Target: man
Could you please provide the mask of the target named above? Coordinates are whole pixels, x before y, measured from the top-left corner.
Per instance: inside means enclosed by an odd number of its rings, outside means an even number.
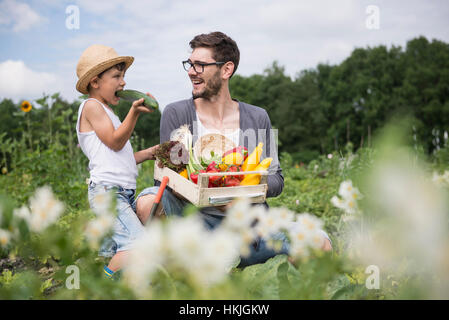
[[[160,143],[168,141],[172,132],[187,123],[193,135],[193,143],[204,134],[212,132],[222,134],[234,141],[236,145],[246,146],[250,152],[260,142],[264,142],[264,154],[273,158],[267,179],[267,197],[276,197],[283,191],[284,181],[276,150],[275,139],[268,114],[264,109],[232,99],[229,89],[229,80],[238,68],[240,55],[239,50],[234,40],[219,31],[196,36],[190,43],[192,52],[188,60],[182,62],[192,83],[192,98],[180,101],[167,105],[163,112],[160,127]],[[288,253],[286,241],[282,249],[277,252],[267,248],[264,241],[259,240],[251,248],[251,255],[247,258],[242,258],[241,266],[264,262],[278,253]],[[170,189],[166,189],[162,200],[165,213],[169,215],[182,215],[182,208],[188,203],[178,198]],[[200,210],[201,215],[208,228],[213,229],[220,223],[225,215],[225,207],[207,207]],[[157,187],[145,189],[139,196],[137,202],[137,213],[141,218],[149,213]],[[330,243],[327,239],[323,249],[330,250]]]

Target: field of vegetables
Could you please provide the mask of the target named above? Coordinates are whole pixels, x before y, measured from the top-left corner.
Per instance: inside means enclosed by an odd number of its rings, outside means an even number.
[[[90,211],[87,198],[87,161],[73,137],[67,138],[72,127],[73,115],[67,114],[67,129],[62,116],[57,133],[27,131],[19,138],[10,138],[0,133],[0,146],[3,158],[0,180],[0,299],[416,299],[449,298],[449,206],[447,202],[449,187],[449,146],[447,141],[431,156],[424,155],[419,146],[409,144],[407,124],[386,127],[371,148],[363,148],[354,152],[352,146],[318,158],[306,164],[296,163],[288,153],[281,153],[281,165],[285,179],[285,187],[280,197],[267,199],[271,210],[262,212],[248,208],[244,202],[239,202],[229,210],[222,227],[213,235],[200,228],[194,207],[187,208],[185,219],[164,219],[153,222],[130,258],[129,266],[112,281],[103,275],[104,260],[97,255],[98,245],[109,232],[114,211],[105,198],[104,210]],[[251,215],[262,220],[272,218],[273,229],[259,229],[259,234],[269,235],[286,229],[283,219],[311,225],[309,231],[301,229],[289,232],[292,259],[280,254],[264,263],[243,268],[237,268],[239,254],[245,254],[245,236],[241,226],[248,222]],[[137,193],[153,184],[154,161],[148,161],[139,166]],[[313,243],[313,230],[321,227],[331,236],[333,252],[323,253]],[[134,137],[131,142],[136,150],[146,145],[144,140]],[[26,112],[23,122],[25,129],[29,120]],[[204,251],[205,238],[209,247]]]

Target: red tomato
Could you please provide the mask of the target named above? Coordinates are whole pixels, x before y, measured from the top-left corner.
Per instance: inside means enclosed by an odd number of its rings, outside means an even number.
[[[238,186],[240,185],[240,180],[235,177],[230,176],[226,176],[224,182],[225,187],[229,187]]]
[[[241,166],[229,166],[227,170],[225,171],[230,172],[241,172],[242,170],[241,171]],[[245,175],[237,175],[233,176],[229,176],[237,179],[240,181],[243,180],[244,176]]]
[[[207,171],[205,170],[199,170],[199,172],[194,172],[195,173],[191,173],[190,177],[193,183],[197,184],[198,180],[199,173],[200,172],[206,173],[205,172]]]
[[[223,176],[209,176],[209,187],[214,186],[221,186],[221,183],[223,179]],[[219,172],[221,171],[214,167],[207,171],[209,173],[217,172]]]

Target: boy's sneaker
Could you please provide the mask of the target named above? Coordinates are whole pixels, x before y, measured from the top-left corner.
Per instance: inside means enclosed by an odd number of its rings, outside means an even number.
[[[104,266],[103,271],[105,276],[109,279],[114,280],[112,281],[117,281],[119,280],[121,276],[121,272],[120,270],[115,272],[111,270],[106,266]]]

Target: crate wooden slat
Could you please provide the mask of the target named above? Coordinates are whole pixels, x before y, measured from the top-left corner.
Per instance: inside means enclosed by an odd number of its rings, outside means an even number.
[[[167,185],[176,192],[195,205],[199,207],[210,206],[217,206],[225,204],[234,198],[239,197],[248,197],[252,203],[262,203],[266,200],[267,184],[267,171],[255,171],[239,173],[240,172],[218,173],[200,173],[198,179],[198,184],[195,184],[169,168],[160,168],[155,162],[154,171],[154,178],[161,181],[164,176],[168,176],[169,180]],[[261,179],[260,184],[247,186],[226,187],[208,188],[208,181],[210,175],[227,175],[250,174],[253,173],[261,173]]]

